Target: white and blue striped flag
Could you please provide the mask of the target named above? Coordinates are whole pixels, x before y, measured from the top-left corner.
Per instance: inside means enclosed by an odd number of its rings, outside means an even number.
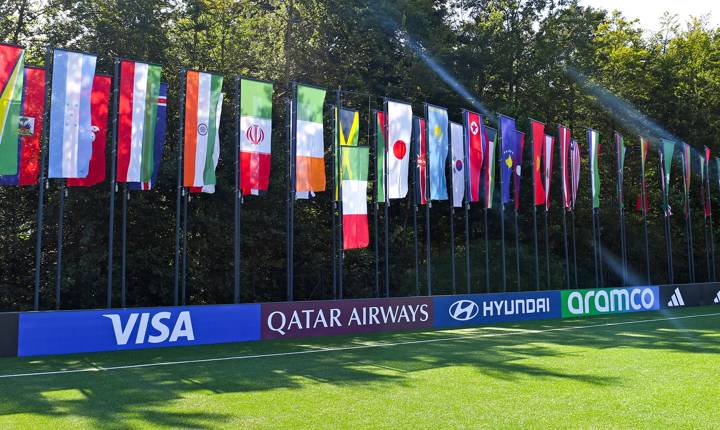
[[[94,136],[91,127],[91,95],[96,63],[95,55],[60,50],[55,49],[53,60],[52,89],[50,117],[49,160],[49,178],[85,178],[88,174]]]

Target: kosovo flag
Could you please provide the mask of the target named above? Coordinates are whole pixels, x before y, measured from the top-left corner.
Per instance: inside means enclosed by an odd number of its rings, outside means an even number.
[[[513,200],[510,193],[510,184],[516,160],[517,146],[517,137],[515,127],[515,119],[503,115],[499,115],[500,123],[502,146],[501,155],[502,201],[503,205]]]

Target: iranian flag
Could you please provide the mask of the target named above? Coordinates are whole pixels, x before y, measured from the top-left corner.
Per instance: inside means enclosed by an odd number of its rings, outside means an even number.
[[[123,60],[120,64],[120,74],[117,137],[117,182],[150,182],[153,174],[154,160],[155,129],[157,122],[158,100],[160,93],[161,66]]]
[[[18,171],[19,129],[23,87],[25,49],[18,47],[4,44],[0,44],[0,175],[17,175]]]
[[[397,199],[406,197],[408,190],[409,150],[410,142],[412,134],[412,110],[411,105],[404,103],[389,101],[387,105],[388,137],[387,141],[388,145],[387,152],[387,197],[390,199]]]
[[[273,87],[271,83],[245,79],[241,79],[240,87],[240,184],[243,195],[258,195],[268,190],[271,161],[271,136],[272,114],[272,99]]]
[[[599,208],[600,204],[600,186],[599,161],[598,157],[600,148],[600,135],[598,131],[589,128],[587,134],[589,148],[590,162],[590,171],[593,208]]]
[[[341,185],[343,220],[343,249],[366,248],[369,244],[369,236],[367,206],[367,191],[369,148],[360,146],[341,146],[342,155],[341,178]]]
[[[294,129],[296,140],[296,184],[295,188],[299,198],[304,198],[310,193],[325,191],[326,183],[324,156],[323,123],[323,107],[326,90],[298,84],[296,98],[297,108],[296,121]]]
[[[463,126],[457,123],[451,122],[450,127],[451,150],[452,170],[453,207],[462,207],[463,199],[465,192],[465,158],[463,132]]]
[[[184,170],[183,185],[190,188],[192,192],[214,192],[216,181],[215,171],[219,158],[219,128],[223,96],[222,91],[223,77],[219,75],[196,71],[188,71],[186,78],[184,137]]]

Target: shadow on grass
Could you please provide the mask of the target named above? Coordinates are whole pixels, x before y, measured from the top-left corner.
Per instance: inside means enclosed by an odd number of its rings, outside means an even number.
[[[300,340],[94,354],[34,359],[16,359],[0,360],[1,374],[172,361],[299,351],[314,348],[332,348],[362,344],[403,342],[436,339],[431,342],[307,354],[129,369],[94,373],[81,373],[0,379],[0,415],[27,414],[50,418],[72,415],[85,417],[106,428],[124,428],[123,419],[132,418],[148,424],[170,427],[205,428],[209,422],[221,423],[231,418],[231,414],[195,411],[191,413],[168,411],[167,403],[195,393],[249,393],[283,389],[298,389],[315,383],[382,387],[408,384],[411,373],[451,366],[471,367],[484,376],[512,381],[527,377],[572,380],[581,383],[606,386],[622,383],[617,377],[578,372],[577,367],[561,370],[543,367],[528,359],[545,357],[558,358],[571,357],[585,349],[626,348],[658,349],[694,353],[720,353],[720,343],[717,338],[718,317],[619,325],[599,326],[604,323],[659,318],[661,313],[638,316],[605,317],[588,320],[560,320],[501,326],[509,335],[494,336],[503,330],[483,328],[458,331],[413,332]],[[559,330],[579,325],[593,325],[581,330]],[[551,331],[523,333],[522,329]]]

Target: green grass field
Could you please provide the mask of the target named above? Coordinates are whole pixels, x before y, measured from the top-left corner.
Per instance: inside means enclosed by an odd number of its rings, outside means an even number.
[[[209,361],[84,372],[8,377],[0,377],[0,428],[231,428],[235,429],[322,428],[448,429],[452,428],[718,428],[720,423],[720,307],[710,307],[576,320],[558,320],[458,330],[387,334],[80,355],[33,359],[0,359],[0,375],[108,367],[205,359]],[[216,361],[224,357],[243,357]]]

